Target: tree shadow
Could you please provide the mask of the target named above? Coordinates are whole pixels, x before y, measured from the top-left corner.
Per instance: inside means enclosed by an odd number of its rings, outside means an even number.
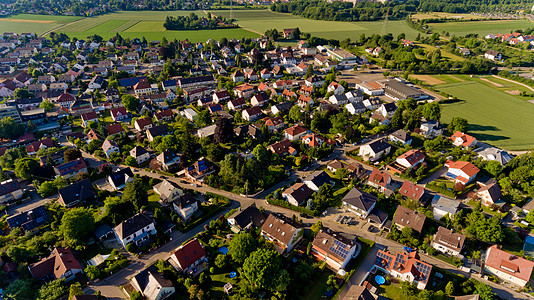
[[[468,127],[470,131],[501,131],[500,129],[495,126],[489,125],[471,124],[469,124],[469,127]]]

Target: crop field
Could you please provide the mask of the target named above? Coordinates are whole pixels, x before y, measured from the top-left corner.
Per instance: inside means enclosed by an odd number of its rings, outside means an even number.
[[[484,18],[483,16],[479,16],[471,14],[465,14],[457,13],[459,14],[440,12],[430,12],[428,13],[419,13],[411,15],[412,20],[413,19],[419,20],[430,19],[442,18],[455,19],[460,19],[464,20],[479,19]]]
[[[275,28],[281,31],[282,29],[299,27],[302,32],[310,33],[314,36],[325,38],[342,40],[349,38],[356,41],[362,33],[367,35],[380,34],[384,25],[384,21],[370,22],[341,22],[314,20],[292,15],[273,12],[266,10],[241,10],[239,11],[234,11],[234,17],[242,28],[263,34],[267,30]],[[386,32],[391,32],[395,37],[399,34],[404,32],[409,39],[413,39],[417,36],[418,32],[407,25],[405,21],[389,21],[386,27]],[[211,11],[212,13],[230,18],[230,11],[226,10],[224,11]]]
[[[479,140],[509,150],[527,150],[534,148],[534,121],[531,117],[534,113],[534,104],[505,92],[504,89],[518,89],[519,85],[510,82],[508,86],[500,80],[490,77],[485,79],[500,84],[504,87],[498,88],[491,83],[475,78],[457,75],[456,77],[465,80],[461,82],[437,85],[436,88],[457,97],[459,101],[455,103],[443,104],[442,115],[442,121],[447,124],[454,117],[462,117],[469,121],[469,131]]]
[[[36,15],[28,14],[20,14],[4,18],[0,18],[0,32],[11,32],[22,33],[24,32],[35,33],[39,35],[43,33],[61,26],[75,21],[81,19],[81,17],[69,16]]]
[[[223,37],[232,38],[255,37],[259,36],[252,32],[242,29],[203,30],[193,31],[166,31],[162,24],[167,16],[189,15],[190,11],[123,11],[95,17],[87,18],[60,28],[56,31],[65,33],[72,37],[83,38],[93,34],[97,34],[107,39],[119,32],[124,38],[144,37],[148,40],[161,40],[164,36],[170,40],[175,39],[183,40],[188,39],[193,42],[205,42],[208,38],[219,39]],[[201,11],[194,12],[201,17],[206,14]]]
[[[527,20],[493,20],[489,21],[476,21],[456,22],[436,23],[428,24],[433,28],[440,33],[444,31],[448,32],[457,36],[463,36],[472,33],[479,34],[479,36],[484,36],[488,34],[504,33],[508,33],[511,31],[519,29],[524,29],[534,27],[534,23]]]

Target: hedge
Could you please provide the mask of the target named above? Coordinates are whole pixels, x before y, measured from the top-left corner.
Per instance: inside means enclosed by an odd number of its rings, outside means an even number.
[[[266,199],[269,204],[287,208],[295,211],[301,213],[312,216],[316,216],[315,212],[304,207],[296,206],[295,206],[284,200],[276,199],[268,198],[270,199]]]

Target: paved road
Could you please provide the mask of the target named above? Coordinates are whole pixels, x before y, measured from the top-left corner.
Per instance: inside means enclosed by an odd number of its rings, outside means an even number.
[[[135,261],[126,268],[87,288],[88,293],[99,290],[110,299],[123,299],[124,295],[120,291],[118,287],[125,284],[134,275],[159,259],[167,259],[170,252],[183,242],[203,230],[203,226],[219,216],[217,215],[187,233],[182,235],[158,249]],[[234,205],[248,206],[252,203],[264,207],[267,212],[280,213],[290,217],[299,213],[288,209],[268,204],[263,198],[250,198],[202,185],[193,186],[174,177],[166,178],[185,188],[192,189],[204,193],[209,192],[219,194],[235,201]],[[376,247],[386,247],[393,252],[402,251],[403,245],[369,232],[361,226],[354,226],[342,225],[333,221],[331,216],[305,219],[310,225],[320,219],[324,226],[351,236],[359,236],[376,242]],[[504,299],[531,299],[523,294],[516,292],[508,287],[490,282],[473,275],[478,280],[491,286],[498,296]],[[377,249],[372,249],[371,254],[366,257],[358,271],[354,273],[350,280],[354,284],[359,284],[369,270],[373,263]],[[453,273],[470,278],[472,274],[461,271],[455,267],[435,258],[422,254],[422,260]],[[351,145],[335,151],[328,159],[353,160],[345,155],[345,150],[356,148]],[[136,173],[150,177],[162,179],[162,175],[136,168]],[[315,167],[324,164],[329,160],[319,161]],[[95,158],[87,157],[90,163]],[[373,167],[365,165],[367,169]],[[92,162],[96,165],[100,162]]]

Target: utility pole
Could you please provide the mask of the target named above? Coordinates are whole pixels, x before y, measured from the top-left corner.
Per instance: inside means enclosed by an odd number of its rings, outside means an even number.
[[[235,19],[234,18],[233,5],[233,0],[230,0],[231,4],[230,19],[231,20]]]
[[[382,30],[381,35],[385,35],[386,33],[388,21],[389,9],[389,8],[388,6],[387,10],[383,26]]]

